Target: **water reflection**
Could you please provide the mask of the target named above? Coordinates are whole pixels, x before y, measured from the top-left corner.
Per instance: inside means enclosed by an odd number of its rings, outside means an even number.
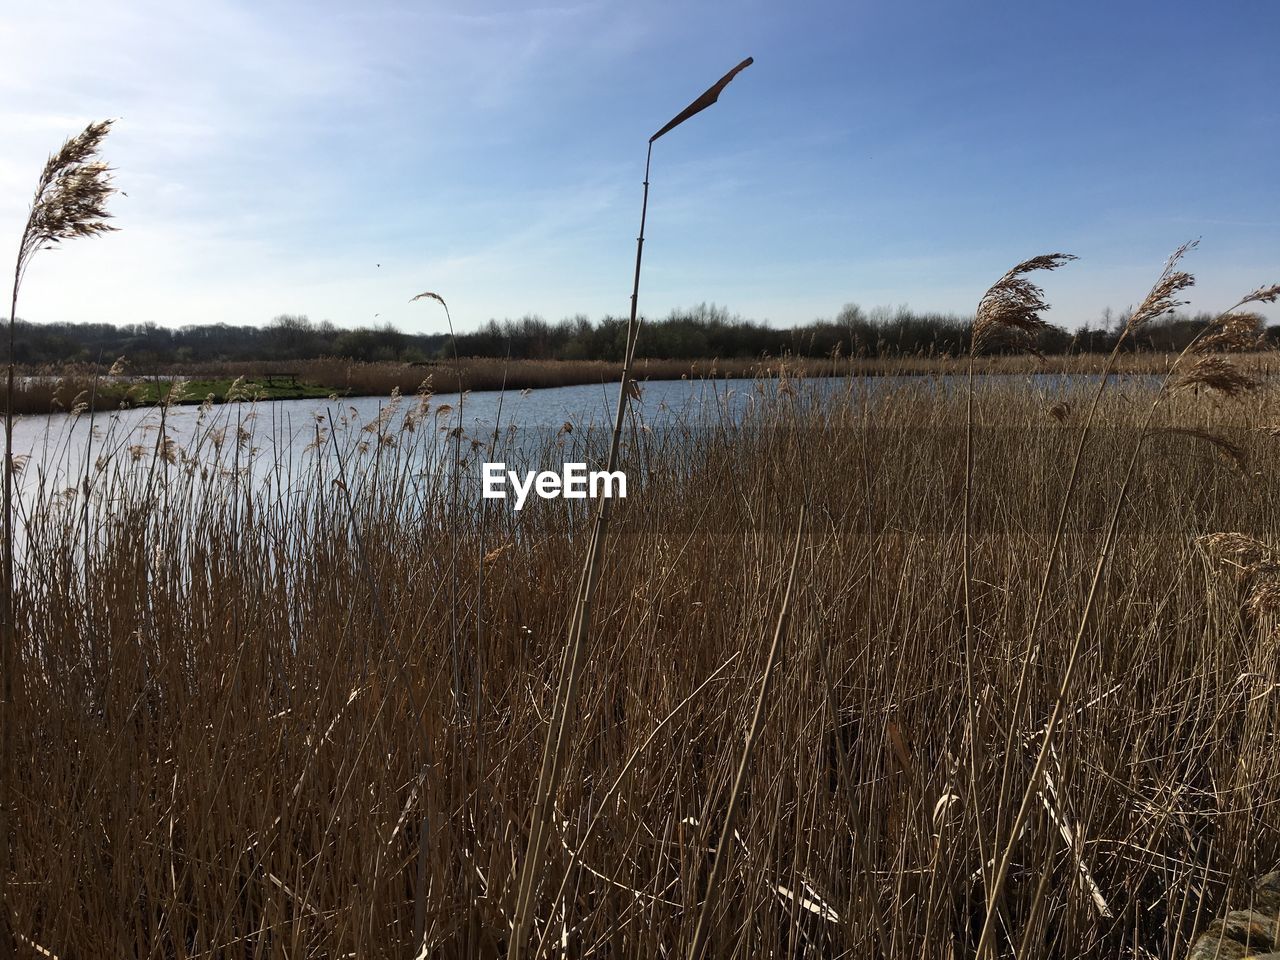
[[[414,448],[427,460],[438,458],[444,445],[483,454],[496,447],[512,465],[543,468],[559,465],[531,463],[528,458],[551,443],[569,459],[589,459],[612,424],[617,392],[616,382],[513,392],[490,391],[435,395],[426,406],[417,397],[274,401],[206,407],[143,408],[99,414],[23,416],[15,423],[14,450],[22,469],[20,492],[56,490],[76,485],[105,463],[146,461],[161,470],[197,463],[202,467],[238,471],[255,482],[282,484],[308,473],[303,466],[317,457],[333,459],[335,467],[355,471],[393,437],[414,431]],[[791,381],[713,380],[650,381],[642,384],[642,398],[632,404],[633,427],[658,429],[675,424],[732,425],[760,394],[793,389],[813,402],[831,394],[852,391],[874,393],[901,388],[955,389],[964,383],[958,376],[808,379]],[[1058,374],[983,378],[982,384],[1029,383],[1049,396],[1097,378]]]

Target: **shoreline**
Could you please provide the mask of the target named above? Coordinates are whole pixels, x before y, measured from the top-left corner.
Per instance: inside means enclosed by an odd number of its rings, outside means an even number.
[[[33,415],[92,408],[99,411],[141,406],[219,404],[238,401],[349,398],[403,394],[538,389],[618,382],[623,368],[621,362],[560,360],[497,360],[489,358],[469,358],[425,363],[367,363],[338,360],[268,361],[252,364],[177,365],[169,369],[115,376],[85,365],[20,371],[15,384],[14,413]],[[636,359],[634,376],[637,381],[858,377],[929,377],[964,374],[966,358],[913,356],[886,358],[792,358],[672,360]],[[974,373],[980,376],[1097,375],[1107,363],[1105,354],[1081,354],[1044,357],[994,356],[977,358]],[[1118,375],[1161,374],[1168,370],[1176,354],[1136,353],[1121,356],[1114,372]],[[1280,354],[1272,350],[1240,356],[1243,367],[1265,379],[1280,371]]]

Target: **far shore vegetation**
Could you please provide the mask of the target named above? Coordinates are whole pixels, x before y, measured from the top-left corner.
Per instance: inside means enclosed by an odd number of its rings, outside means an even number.
[[[392,327],[345,329],[297,315],[280,315],[266,326],[198,325],[169,328],[151,324],[117,326],[104,323],[15,324],[15,355],[20,375],[14,397],[15,412],[34,414],[70,410],[83,404],[98,409],[178,403],[305,399],[469,390],[522,390],[616,381],[620,375],[626,320],[609,316],[595,323],[582,316],[552,324],[537,317],[488,323],[476,331],[457,335],[460,360],[454,361],[445,334],[405,334]],[[835,319],[784,329],[737,317],[720,307],[706,304],[647,323],[636,373],[640,380],[814,376],[939,375],[958,371],[956,359],[969,353],[971,317],[846,306]],[[999,343],[986,345],[974,371],[981,374],[1099,373],[1129,317],[1108,312],[1095,324],[1072,331],[1050,325],[1036,332],[1036,356],[1008,349]],[[1123,343],[1116,370],[1122,373],[1161,373],[1211,318],[1173,313]],[[1268,375],[1280,340],[1280,324],[1263,328],[1253,363]]]
[[[412,334],[389,326],[345,328],[299,315],[281,314],[265,325],[200,324],[188,325],[29,322],[20,317],[15,325],[14,360],[25,366],[101,362],[108,366],[123,355],[138,373],[166,372],[178,364],[251,363],[267,359],[294,361],[338,357],[361,362],[427,362],[455,357],[448,333]],[[755,359],[788,355],[807,358],[849,357],[962,356],[968,353],[972,316],[848,304],[835,317],[787,328],[740,317],[715,304],[702,304],[645,322],[639,356],[660,359]],[[490,320],[475,331],[457,333],[457,356],[516,360],[621,361],[626,340],[626,317],[607,316],[594,322],[583,314],[553,323],[530,314],[518,320]],[[1072,330],[1049,323],[1035,333],[1033,347],[1043,354],[1111,353],[1125,328],[1130,312],[1109,310]],[[1180,352],[1213,317],[1174,312],[1148,327],[1140,338],[1127,338],[1126,351]],[[1273,346],[1280,346],[1280,325],[1265,327],[1265,339]]]

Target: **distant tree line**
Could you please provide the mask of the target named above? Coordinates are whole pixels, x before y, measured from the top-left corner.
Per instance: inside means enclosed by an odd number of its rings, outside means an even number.
[[[314,322],[301,315],[282,314],[264,326],[234,325],[223,323],[166,327],[153,323],[116,325],[104,323],[29,323],[19,319],[15,331],[15,358],[18,363],[32,365],[103,362],[109,364],[123,355],[135,370],[167,364],[313,359],[323,357],[343,357],[366,361],[401,361],[428,360],[442,355],[448,338],[445,334],[419,335],[402,333],[389,325],[378,327],[340,328],[328,321]]]
[[[328,321],[312,322],[306,316],[283,314],[264,326],[217,324],[163,327],[153,323],[117,325],[102,323],[16,323],[15,360],[24,365],[105,362],[126,356],[137,371],[169,364],[313,359],[332,356],[361,361],[424,362],[453,356],[448,334],[408,334],[389,326],[340,328]],[[824,357],[960,356],[968,350],[971,318],[959,315],[847,305],[836,317],[784,329],[732,315],[722,307],[705,304],[645,323],[638,348],[643,356],[660,359],[736,359],[786,355]],[[517,320],[489,321],[476,331],[458,334],[456,345],[459,356],[544,360],[621,360],[625,344],[626,318],[609,316],[595,322],[582,314],[553,323],[532,315]],[[1039,333],[1033,346],[1044,354],[1111,351],[1128,316],[1107,310],[1099,320],[1072,332],[1053,324]],[[1211,317],[1174,315],[1145,326],[1127,349],[1180,351]],[[1270,345],[1280,345],[1280,325],[1266,330]]]

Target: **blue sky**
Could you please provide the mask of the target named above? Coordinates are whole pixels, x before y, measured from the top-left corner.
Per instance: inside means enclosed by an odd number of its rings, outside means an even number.
[[[548,3],[257,2],[125,0],[34,5],[0,0],[0,130],[0,233],[15,248],[34,180],[46,154],[92,119],[119,117],[105,151],[127,196],[113,200],[120,233],[42,254],[27,277],[18,314],[34,321],[77,320],[262,323],[285,311],[348,325],[389,322],[409,331],[442,330],[438,308],[407,300],[426,288],[445,296],[462,330],[491,318],[626,312],[647,137],[743,56],[756,57],[713,107],[656,144],[641,309],[650,317],[707,300],[780,326],[835,315],[846,302],[969,312],[985,287],[1016,261],[1042,252],[1074,252],[1082,260],[1044,279],[1056,321],[1070,327],[1141,299],[1173,247],[1195,237],[1193,308],[1223,309],[1252,287],[1280,281],[1280,105],[1274,49],[1280,10],[1273,2],[998,2],[946,0],[685,3],[647,0]]]

